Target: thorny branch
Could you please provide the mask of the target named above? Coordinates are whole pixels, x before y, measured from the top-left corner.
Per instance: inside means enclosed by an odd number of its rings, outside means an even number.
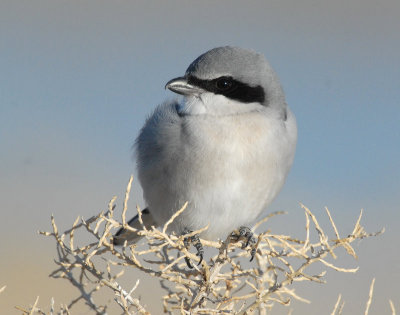
[[[133,295],[140,284],[138,279],[131,289],[125,289],[117,282],[127,268],[134,268],[159,279],[166,292],[161,301],[165,314],[267,314],[276,304],[289,305],[293,299],[305,302],[310,302],[296,293],[292,283],[299,281],[309,281],[323,283],[325,272],[318,274],[311,274],[308,270],[312,264],[321,263],[324,267],[342,272],[356,272],[358,268],[343,268],[333,263],[331,259],[336,259],[335,250],[342,246],[351,256],[357,257],[351,244],[356,240],[381,234],[383,230],[376,233],[366,233],[360,224],[362,212],[356,222],[353,231],[346,237],[340,237],[338,230],[328,209],[326,210],[335,237],[330,239],[311,211],[302,204],[306,220],[305,240],[298,239],[285,235],[274,234],[265,229],[256,236],[256,260],[249,264],[250,250],[242,249],[242,245],[228,237],[223,241],[211,241],[201,240],[207,253],[218,251],[215,255],[202,261],[201,265],[191,269],[187,268],[184,257],[196,262],[200,259],[185,248],[182,236],[167,233],[167,226],[186,209],[186,203],[163,227],[147,229],[143,226],[143,230],[137,231],[126,224],[126,214],[132,180],[132,176],[128,185],[123,204],[122,223],[115,219],[114,214],[116,197],[112,198],[108,206],[108,210],[86,220],[78,217],[71,228],[60,235],[54,218],[51,219],[53,232],[39,232],[56,240],[57,250],[56,269],[50,276],[68,280],[78,291],[77,297],[62,309],[60,314],[69,314],[70,310],[79,302],[84,302],[90,310],[97,314],[106,314],[109,307],[108,303],[117,303],[123,314],[150,314],[139,298]],[[112,234],[121,227],[135,231],[146,239],[146,247],[139,245],[125,245],[121,248],[113,247]],[[115,302],[95,301],[96,293],[101,290],[112,290]],[[94,241],[81,244],[76,244],[89,237],[76,239],[76,231],[88,233]],[[254,226],[253,232],[262,228],[271,217],[283,213],[277,212],[269,215]],[[332,314],[340,314],[343,307],[340,295]],[[35,304],[26,314],[36,312],[41,315]],[[367,305],[367,314],[373,291]],[[190,234],[200,233],[204,228]],[[142,211],[137,209],[140,217]]]

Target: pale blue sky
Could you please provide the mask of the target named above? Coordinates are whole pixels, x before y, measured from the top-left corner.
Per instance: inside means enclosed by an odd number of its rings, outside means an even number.
[[[297,202],[302,202],[322,216],[323,206],[328,206],[345,228],[351,229],[347,221],[355,218],[361,208],[365,209],[365,225],[372,231],[385,226],[388,231],[381,240],[361,243],[365,254],[357,264],[365,264],[359,275],[367,284],[376,273],[378,287],[381,282],[379,305],[386,305],[383,283],[391,278],[384,268],[400,281],[400,255],[389,250],[379,261],[370,258],[380,248],[399,239],[400,141],[400,18],[400,2],[387,0],[377,1],[219,1],[17,1],[1,0],[0,8],[0,192],[3,203],[0,239],[18,233],[17,245],[28,238],[43,251],[45,246],[35,234],[36,229],[49,229],[49,214],[54,213],[67,228],[80,213],[86,217],[98,212],[115,193],[121,196],[133,167],[130,148],[146,116],[166,97],[174,96],[163,89],[166,81],[182,74],[193,59],[210,48],[228,44],[252,48],[265,54],[279,75],[289,104],[298,119],[299,139],[294,166],[284,189],[270,210],[287,209],[296,219],[286,218],[295,225],[300,212]],[[397,292],[391,299],[399,301],[400,297]],[[137,192],[135,197],[141,204],[141,195]]]

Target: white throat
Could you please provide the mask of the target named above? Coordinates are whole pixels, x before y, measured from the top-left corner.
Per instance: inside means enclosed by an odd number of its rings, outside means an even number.
[[[243,103],[238,101],[232,100],[222,95],[217,95],[213,93],[206,92],[199,95],[193,96],[188,96],[183,98],[179,105],[177,109],[180,115],[202,115],[223,116],[234,115],[258,110],[262,110],[263,106],[258,103]]]

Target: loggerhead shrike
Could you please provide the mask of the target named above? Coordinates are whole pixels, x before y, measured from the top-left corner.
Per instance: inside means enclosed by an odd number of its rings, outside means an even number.
[[[200,234],[201,238],[214,240],[225,237],[235,229],[251,224],[264,209],[271,203],[282,187],[293,161],[297,137],[296,119],[286,104],[284,93],[275,73],[263,56],[251,50],[228,46],[215,48],[203,54],[190,64],[184,76],[170,80],[165,87],[174,92],[184,96],[181,100],[168,101],[158,106],[147,120],[135,143],[138,174],[147,206],[142,215],[145,226],[162,226],[188,200],[188,207],[170,226],[169,230],[180,234],[199,229],[209,225],[208,229]],[[121,245],[124,241],[135,242],[139,239],[137,234],[121,229],[114,237],[114,244]],[[141,229],[137,216],[128,222],[133,227]]]

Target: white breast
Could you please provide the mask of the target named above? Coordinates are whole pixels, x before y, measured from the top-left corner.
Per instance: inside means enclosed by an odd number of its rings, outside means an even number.
[[[297,134],[295,120],[292,114],[288,110],[288,119],[284,121],[269,113],[268,109],[226,116],[200,115],[176,116],[175,107],[168,106],[167,112],[165,106],[158,109],[166,113],[155,113],[149,120],[138,140],[146,139],[145,145],[138,145],[139,162],[138,167],[140,180],[144,191],[144,196],[155,219],[159,224],[163,223],[188,200],[189,204],[187,209],[178,219],[172,229],[179,233],[185,228],[193,230],[201,228],[209,224],[209,229],[201,236],[208,239],[224,238],[234,229],[242,225],[249,225],[272,200],[280,190],[292,163],[293,159]],[[154,121],[154,115],[159,117]]]

